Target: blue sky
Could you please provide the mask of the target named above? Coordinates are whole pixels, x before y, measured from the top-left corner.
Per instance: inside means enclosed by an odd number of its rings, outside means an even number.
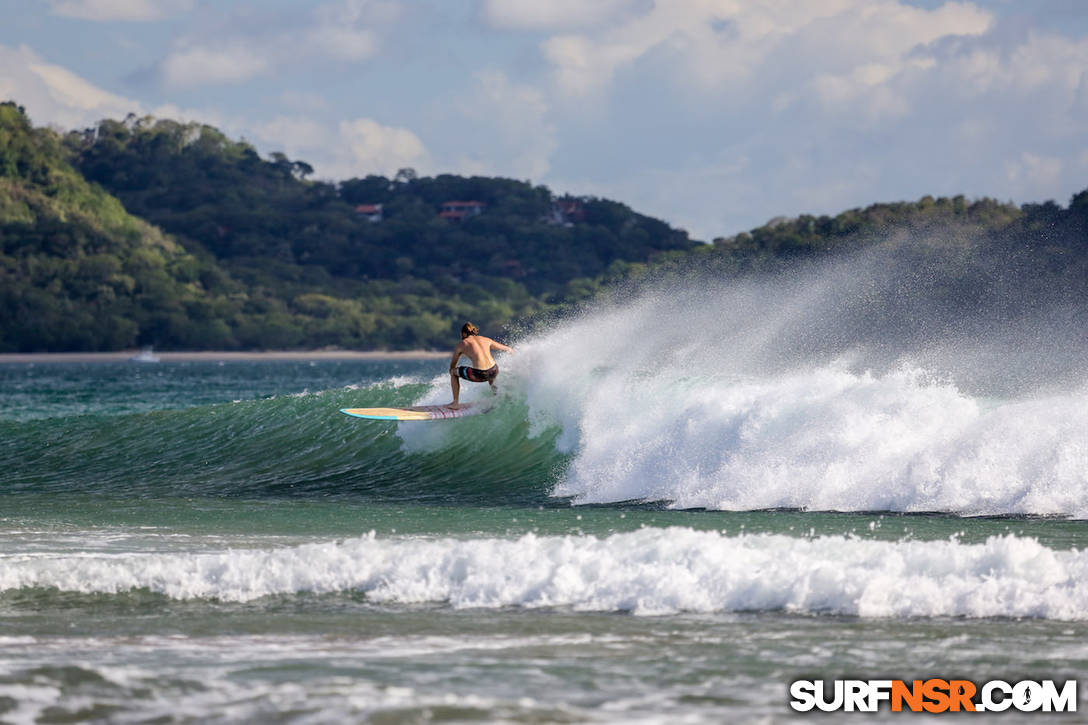
[[[737,233],[780,215],[832,213],[867,203],[946,195],[1067,203],[1072,194],[1088,186],[1088,2],[1073,0],[946,2],[935,0],[339,0],[0,0],[0,96],[24,104],[35,123],[76,129],[129,112],[211,123],[235,138],[312,163],[319,177],[334,180],[413,167],[419,172],[500,175],[546,184],[557,192],[606,196],[676,224],[702,239]]]

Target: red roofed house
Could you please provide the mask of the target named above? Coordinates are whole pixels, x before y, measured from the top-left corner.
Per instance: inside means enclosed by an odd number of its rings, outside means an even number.
[[[481,214],[486,207],[486,203],[475,201],[448,201],[443,204],[439,216],[445,219],[457,221],[462,221],[463,219]]]
[[[355,212],[369,221],[373,223],[381,222],[383,218],[381,204],[361,204],[355,207]]]

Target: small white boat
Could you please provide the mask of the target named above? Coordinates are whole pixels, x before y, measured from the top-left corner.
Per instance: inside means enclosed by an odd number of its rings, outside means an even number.
[[[138,353],[129,358],[129,361],[140,363],[156,363],[160,362],[160,358],[154,354],[151,347],[146,347]]]

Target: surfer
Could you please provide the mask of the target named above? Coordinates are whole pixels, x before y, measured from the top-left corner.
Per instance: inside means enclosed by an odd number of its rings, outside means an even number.
[[[452,358],[449,366],[453,401],[448,407],[459,408],[460,379],[476,383],[488,382],[493,393],[498,393],[494,382],[500,370],[492,357],[491,350],[514,352],[512,348],[479,334],[478,328],[470,322],[466,322],[461,329],[461,341],[454,349]],[[463,354],[472,360],[473,367],[457,366],[457,362]]]

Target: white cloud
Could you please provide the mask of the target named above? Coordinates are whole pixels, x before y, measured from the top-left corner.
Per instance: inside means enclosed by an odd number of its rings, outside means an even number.
[[[868,125],[907,115],[911,108],[906,98],[886,84],[898,71],[887,65],[879,64],[870,64],[853,69],[851,73],[843,75],[820,75],[810,83],[810,88],[827,112],[847,111],[858,116]]]
[[[306,62],[329,59],[348,62],[360,62],[371,58],[379,51],[379,30],[396,20],[399,14],[398,7],[386,2],[355,0],[341,0],[316,7],[307,23],[285,28],[283,22],[271,22],[257,30],[241,32],[235,30],[217,35],[182,38],[158,65],[160,77],[168,86],[179,87],[244,83],[255,78],[290,69]]]
[[[343,26],[356,26],[361,25],[376,26],[387,25],[399,19],[402,14],[402,6],[391,0],[337,0],[323,4],[318,7],[315,13],[315,17],[319,25]]]
[[[318,178],[337,180],[374,174],[392,176],[399,168],[411,167],[423,172],[428,171],[431,163],[427,149],[417,135],[408,129],[383,125],[371,119],[361,118],[331,124],[300,116],[279,116],[269,121],[251,125],[250,130],[263,148],[282,151],[290,158],[305,161],[313,166]]]
[[[161,104],[150,109],[149,114],[156,119],[168,119],[184,123],[194,122],[214,126],[230,137],[238,137],[244,134],[245,124],[237,118],[231,117],[214,110],[185,108],[172,104]]]
[[[340,139],[353,158],[343,162],[343,167],[353,169],[347,173],[341,172],[341,176],[360,176],[373,173],[391,175],[403,167],[419,167],[427,163],[428,155],[424,144],[413,132],[407,129],[382,125],[370,119],[361,118],[342,122],[338,126]]]
[[[1088,72],[1088,38],[1072,39],[1057,35],[1032,32],[1010,49],[996,44],[980,45],[962,49],[954,47],[944,52],[938,59],[942,71],[964,85],[963,92],[972,96],[988,93],[1028,92],[1054,90],[1066,95],[1076,93],[1081,87]]]
[[[273,63],[259,50],[240,44],[216,49],[198,46],[182,48],[170,54],[162,63],[161,70],[163,79],[169,86],[182,87],[209,84],[227,84],[244,82],[269,72]]]
[[[181,108],[173,104],[165,104],[149,109],[139,101],[106,91],[62,66],[50,63],[28,47],[11,48],[0,44],[0,100],[12,100],[25,107],[33,123],[37,125],[54,125],[66,130],[90,127],[105,119],[124,119],[129,113],[183,121],[196,121],[216,126],[229,134],[238,133],[243,124],[214,111]]]
[[[612,19],[619,13],[633,5],[631,0],[485,0],[482,9],[483,17],[491,25],[498,28],[541,30],[571,29],[598,25]]]
[[[313,165],[318,178],[341,179],[372,174],[392,175],[400,168],[411,167],[422,173],[448,172],[540,179],[551,169],[551,156],[558,147],[558,130],[549,117],[549,109],[545,95],[541,90],[513,82],[500,71],[490,70],[475,74],[472,87],[457,98],[442,104],[444,119],[441,128],[445,136],[446,147],[437,159],[414,131],[400,126],[385,125],[371,118],[357,118],[334,123],[323,122],[304,115],[280,116],[267,122],[251,125],[250,130],[266,149],[284,151],[290,157],[304,160]]]
[[[283,150],[290,156],[304,150],[312,150],[321,148],[330,138],[329,130],[326,125],[310,119],[298,117],[285,117],[281,116],[266,122],[256,124],[253,129],[259,139],[273,145],[280,144]]]
[[[315,23],[307,32],[307,45],[317,52],[335,58],[348,61],[358,61],[370,58],[377,52],[379,44],[375,28],[384,27],[396,21],[401,13],[399,6],[392,3],[373,0],[341,0],[320,6],[315,13]]]
[[[36,125],[54,124],[66,130],[92,126],[104,118],[124,119],[129,113],[211,124],[233,138],[248,136],[266,151],[282,150],[293,158],[309,161],[322,177],[338,179],[375,173],[392,174],[399,168],[410,166],[426,169],[430,163],[430,157],[423,143],[412,131],[362,118],[331,125],[310,118],[282,116],[254,124],[213,111],[182,108],[173,104],[165,104],[149,109],[138,101],[108,92],[61,66],[49,63],[28,47],[11,48],[0,44],[0,100],[13,100],[25,107]]]
[[[948,2],[925,8],[899,0],[830,0],[823,2],[704,0],[685,2],[661,0],[602,27],[556,32],[539,46],[550,67],[550,102],[565,145],[570,143],[570,129],[586,125],[587,107],[593,110],[592,134],[599,125],[624,130],[623,143],[608,143],[602,155],[583,140],[581,170],[558,169],[553,173],[603,189],[708,238],[749,228],[779,214],[831,213],[877,201],[962,193],[1028,200],[1064,197],[1084,185],[1083,168],[1072,162],[1088,144],[1088,38],[1013,27],[1010,20],[970,2]],[[738,159],[750,159],[743,174],[731,173]]]
[[[194,6],[194,0],[49,0],[52,13],[59,16],[96,21],[151,21],[160,20],[176,14],[191,10]]]
[[[925,194],[987,196],[1024,202],[1051,198],[1063,201],[1086,185],[1083,165],[1088,157],[1088,127],[1083,122],[1088,105],[1088,40],[1037,31],[1015,34],[951,35],[946,42],[918,46],[895,57],[851,55],[822,64],[810,57],[802,74],[773,56],[751,78],[759,93],[739,93],[737,84],[725,83],[725,90],[708,91],[677,112],[709,106],[704,124],[722,124],[722,134],[696,133],[682,140],[683,127],[655,114],[662,130],[659,134],[629,134],[631,147],[655,148],[656,139],[666,133],[677,157],[644,165],[628,179],[601,175],[589,180],[607,193],[689,229],[698,239],[730,234],[760,224],[775,215],[836,213],[851,207],[882,201],[918,198]],[[618,125],[626,115],[654,114],[653,105],[667,105],[652,95],[643,107],[630,107],[630,91],[637,86],[634,76],[615,78],[615,97],[604,122]],[[639,60],[639,70],[653,77],[671,58],[661,56]],[[728,171],[734,159],[751,159],[741,174]],[[689,153],[700,146],[708,161]]]
[[[615,69],[623,63],[632,61],[639,54],[637,49],[627,50],[621,46],[603,49],[596,47],[591,39],[579,36],[559,36],[546,41],[543,47],[545,55],[553,65],[555,79],[561,90],[579,96],[584,96],[602,89],[610,80]]]
[[[312,47],[321,49],[325,54],[338,59],[348,61],[360,61],[371,57],[376,53],[378,46],[377,36],[371,30],[345,27],[321,26],[311,30],[308,34],[309,43]]]
[[[461,173],[502,175],[518,178],[539,178],[547,174],[551,166],[550,158],[558,146],[558,130],[549,117],[549,107],[543,92],[530,86],[511,82],[503,72],[492,69],[475,74],[473,88],[458,105],[458,110],[468,119],[475,132],[467,135],[472,141],[471,149],[459,154],[451,164]]]
[[[119,109],[127,106],[131,108],[139,105],[120,96],[110,93],[99,88],[61,66],[30,60],[26,67],[44,84],[44,88],[59,106],[85,111],[94,110]]]
[[[696,85],[703,90],[728,88],[737,83],[750,81],[762,70],[778,78],[807,78],[820,73],[837,78],[840,85],[872,83],[864,69],[884,65],[890,73],[906,62],[909,51],[944,37],[985,33],[993,17],[972,5],[950,2],[932,11],[904,5],[896,0],[828,0],[817,3],[798,3],[787,0],[742,3],[735,0],[704,0],[700,2],[658,2],[648,12],[594,34],[554,36],[543,43],[543,53],[553,66],[554,78],[559,90],[576,95],[606,91],[616,74],[654,56],[667,60],[673,82]]]
[[[38,124],[55,124],[67,129],[91,125],[106,117],[124,118],[130,112],[141,113],[141,107],[138,102],[103,90],[61,66],[49,63],[26,45],[16,48],[0,45],[0,95],[24,106],[33,121]]]
[[[1020,187],[1043,189],[1049,189],[1055,186],[1060,179],[1064,166],[1062,159],[1023,151],[1016,159],[1006,163],[1006,173],[1010,182],[1014,185]]]

